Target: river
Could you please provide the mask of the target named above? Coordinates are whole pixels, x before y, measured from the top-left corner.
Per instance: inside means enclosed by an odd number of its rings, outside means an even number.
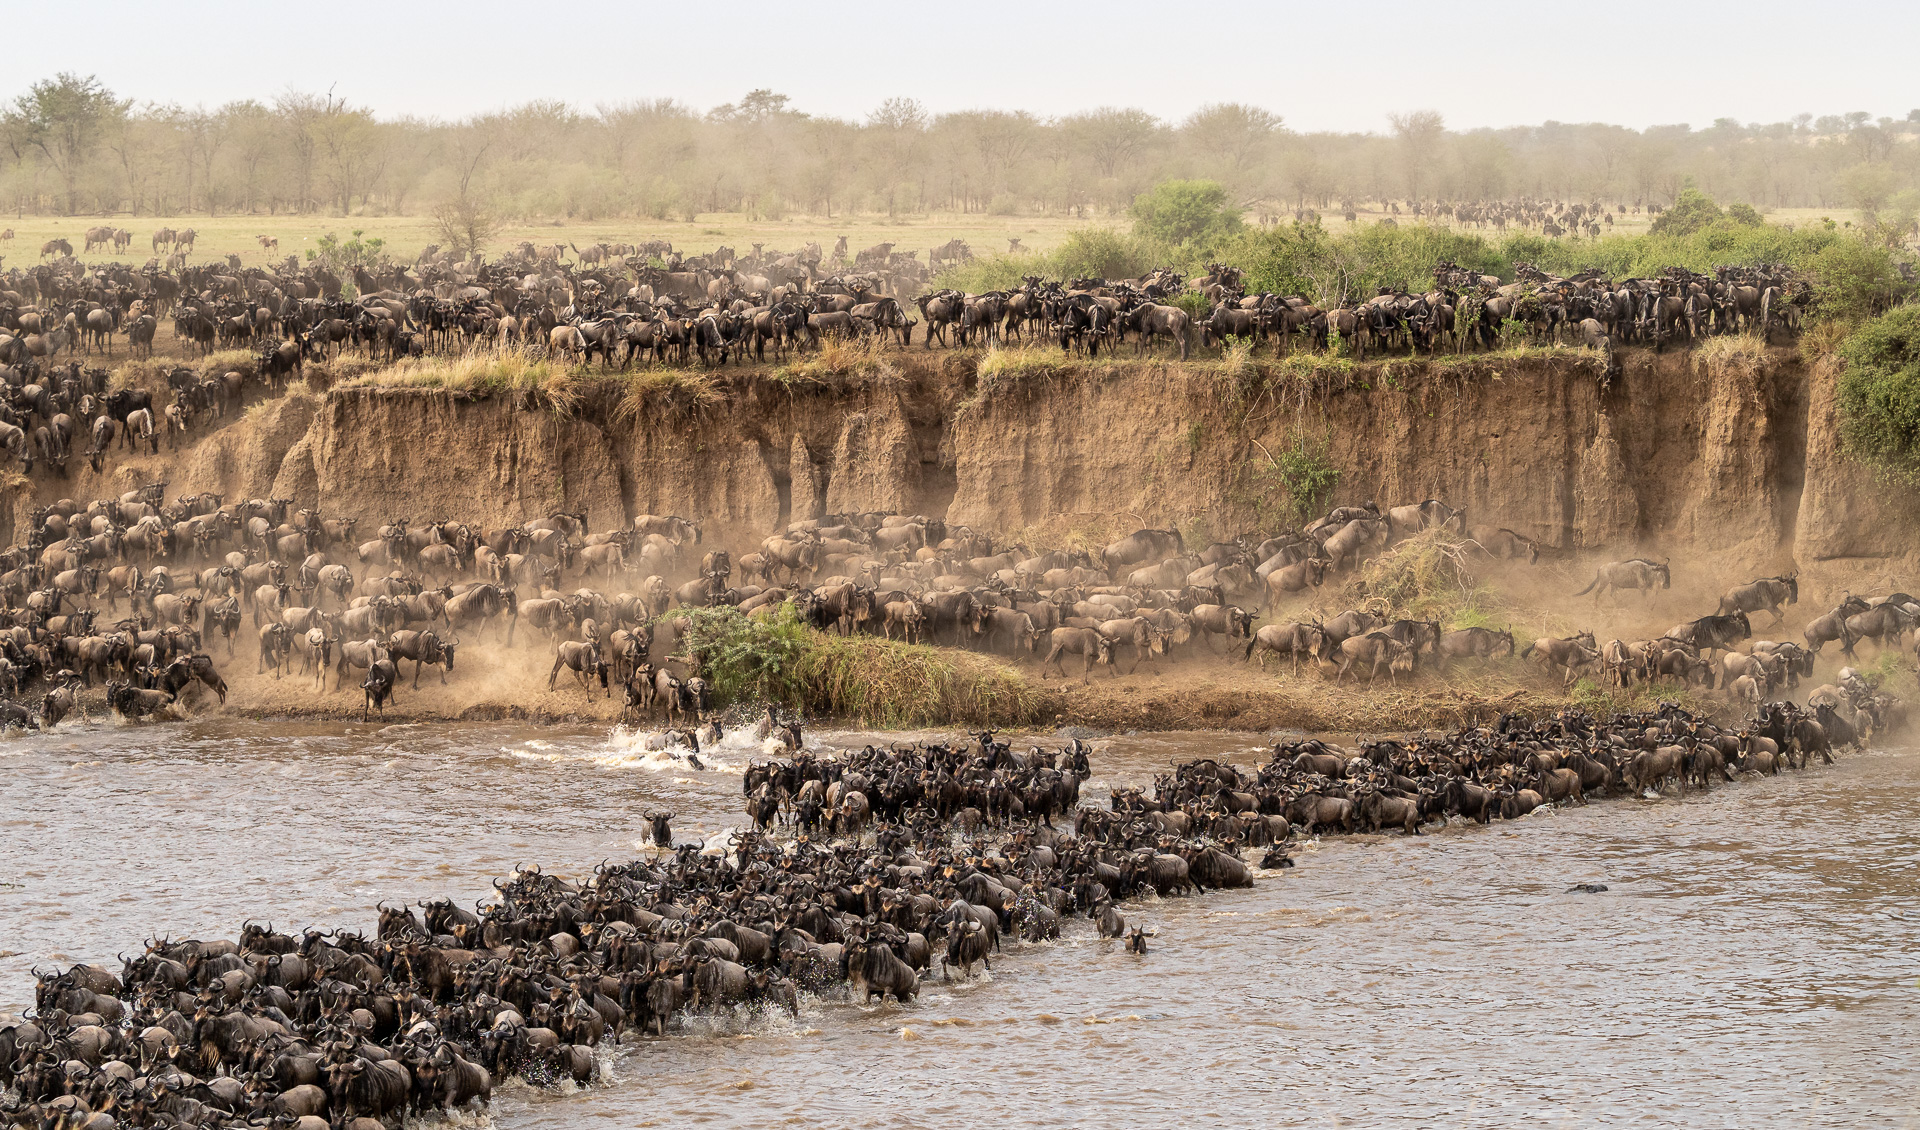
[[[1126,906],[1127,918],[1156,930],[1150,955],[1133,957],[1077,920],[1060,943],[1010,948],[990,976],[965,985],[928,984],[914,1007],[807,1002],[800,1016],[693,1023],[691,1036],[632,1042],[610,1058],[611,1080],[581,1093],[497,1092],[496,1127],[777,1126],[1274,1126],[1914,1126],[1917,970],[1907,956],[1920,910],[1912,814],[1920,804],[1920,752],[1852,754],[1835,766],[1652,801],[1609,801],[1503,823],[1305,845],[1293,870],[1262,874],[1254,890]],[[680,839],[739,823],[741,749],[721,753],[721,769],[701,774],[596,731],[485,725],[383,726],[217,721],[173,726],[108,727],[11,740],[0,753],[0,1014],[31,1000],[31,964],[111,959],[148,935],[234,937],[243,918],[372,929],[375,903],[453,894],[471,902],[518,862],[577,875],[640,850],[643,808],[671,808]],[[1100,743],[1085,800],[1198,754],[1265,760],[1244,734],[1125,735]],[[1567,893],[1575,883],[1606,883],[1602,894]]]

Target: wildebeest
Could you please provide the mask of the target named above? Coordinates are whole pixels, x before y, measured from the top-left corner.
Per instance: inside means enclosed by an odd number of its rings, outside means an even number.
[[[1327,659],[1326,634],[1318,624],[1292,623],[1268,625],[1258,629],[1246,648],[1242,659],[1251,661],[1258,651],[1263,670],[1268,652],[1288,656],[1292,664],[1292,674],[1298,676],[1300,659],[1304,655],[1317,662]]]
[[[1730,590],[1721,598],[1718,613],[1725,616],[1734,613],[1753,613],[1764,609],[1772,614],[1776,625],[1784,619],[1780,604],[1797,604],[1798,596],[1797,572],[1778,576],[1758,579]]]
[[[1697,649],[1726,648],[1735,643],[1752,637],[1752,628],[1745,612],[1737,612],[1732,614],[1707,616],[1673,627],[1663,634],[1663,638],[1681,641]]]
[[[1054,629],[1051,635],[1051,649],[1042,664],[1042,679],[1046,678],[1050,668],[1058,668],[1062,677],[1067,676],[1060,658],[1068,654],[1083,656],[1083,683],[1089,682],[1091,669],[1097,664],[1113,668],[1113,642],[1105,636],[1092,628],[1063,627]]]
[[[1644,590],[1650,601],[1657,582],[1659,588],[1671,588],[1671,573],[1668,565],[1644,559],[1631,559],[1602,565],[1597,571],[1594,580],[1585,588],[1572,595],[1577,596],[1593,592],[1596,603],[1606,592],[1633,589]]]
[[[590,678],[597,678],[603,689],[603,697],[610,696],[608,666],[602,659],[598,646],[591,641],[583,642],[566,641],[558,644],[554,663],[550,672],[548,689],[552,690],[560,670],[565,666],[579,680],[590,701],[591,697]]]
[[[1521,659],[1532,659],[1551,669],[1563,670],[1565,686],[1571,687],[1583,671],[1598,670],[1600,659],[1592,632],[1583,632],[1573,637],[1561,638],[1544,637],[1534,640],[1520,652]]]
[[[361,685],[364,695],[362,721],[367,720],[369,708],[378,708],[384,716],[385,704],[394,697],[393,692],[397,679],[397,671],[394,664],[390,659],[383,657],[374,660],[368,667],[368,674]]]

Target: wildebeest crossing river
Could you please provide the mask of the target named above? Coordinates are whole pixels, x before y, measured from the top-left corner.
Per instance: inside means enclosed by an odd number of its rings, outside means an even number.
[[[1075,919],[1061,942],[1011,948],[991,977],[962,985],[930,981],[913,1007],[806,1002],[799,1016],[692,1022],[680,1038],[629,1041],[610,1058],[610,1079],[582,1094],[503,1088],[492,1106],[495,1126],[781,1125],[932,1126],[994,1118],[1041,1125],[1499,1125],[1540,1118],[1551,1124],[1906,1126],[1914,1114],[1914,967],[1905,955],[1919,911],[1911,814],[1920,798],[1920,754],[1872,751],[1827,767],[1654,802],[1616,801],[1508,822],[1324,842],[1297,850],[1298,868],[1261,875],[1254,890],[1128,905],[1128,918],[1157,930],[1149,956],[1135,957]],[[177,727],[95,730],[22,739],[1,750],[0,999],[16,1010],[31,993],[30,965],[110,959],[147,933],[230,938],[244,918],[271,912],[277,926],[372,926],[375,903],[451,894],[477,899],[518,862],[579,875],[641,851],[644,809],[672,808],[681,838],[743,822],[737,773],[694,773],[593,732],[487,726],[366,727],[221,721]],[[1172,760],[1223,755],[1250,767],[1268,756],[1245,735],[1128,735],[1100,744],[1083,800],[1102,802],[1112,783],[1147,783]],[[1576,883],[1606,883],[1604,894],[1568,893]]]

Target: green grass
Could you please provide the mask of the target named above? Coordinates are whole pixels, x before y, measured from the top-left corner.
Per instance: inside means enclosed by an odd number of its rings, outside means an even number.
[[[728,607],[673,613],[690,621],[683,644],[699,663],[722,705],[777,703],[816,717],[842,718],[885,728],[954,725],[998,725],[1030,722],[1041,714],[1042,694],[1020,674],[990,659],[968,653],[895,642],[869,636],[846,637],[815,631],[798,620],[791,605],[783,605],[771,619],[750,617]]]

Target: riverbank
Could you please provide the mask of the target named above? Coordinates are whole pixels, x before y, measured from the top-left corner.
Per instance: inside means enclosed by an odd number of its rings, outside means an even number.
[[[1515,663],[1405,679],[1402,686],[1341,684],[1308,668],[1292,678],[1281,660],[1264,672],[1229,655],[1196,654],[1120,676],[1097,670],[1086,685],[1078,677],[1041,679],[1037,659],[1014,662],[987,655],[893,645],[881,666],[945,670],[967,685],[955,694],[928,696],[911,688],[865,691],[878,706],[870,712],[797,708],[809,726],[894,729],[964,726],[1048,731],[1068,726],[1097,732],[1206,731],[1265,733],[1292,731],[1344,733],[1443,730],[1492,721],[1507,711],[1542,716],[1573,706],[1603,714],[1675,701],[1706,712],[1735,716],[1739,713],[1672,684],[1623,693],[1583,683],[1568,694],[1557,678]],[[569,671],[547,690],[552,653],[541,648],[463,648],[444,687],[437,668],[426,668],[414,690],[412,664],[404,661],[395,701],[373,718],[390,724],[501,721],[556,725],[612,725],[621,721],[623,699],[620,687],[584,689]],[[230,692],[223,708],[201,687],[186,692],[180,717],[358,721],[363,703],[358,671],[349,676],[345,691],[336,690],[331,670],[322,693],[308,674],[256,674],[245,654],[230,661],[216,648]],[[747,699],[722,715],[733,723],[758,721],[763,700]],[[807,688],[817,701],[852,689],[824,683]],[[104,693],[98,687],[85,696],[92,713],[104,711]],[[657,728],[666,724],[656,710],[646,723]]]

